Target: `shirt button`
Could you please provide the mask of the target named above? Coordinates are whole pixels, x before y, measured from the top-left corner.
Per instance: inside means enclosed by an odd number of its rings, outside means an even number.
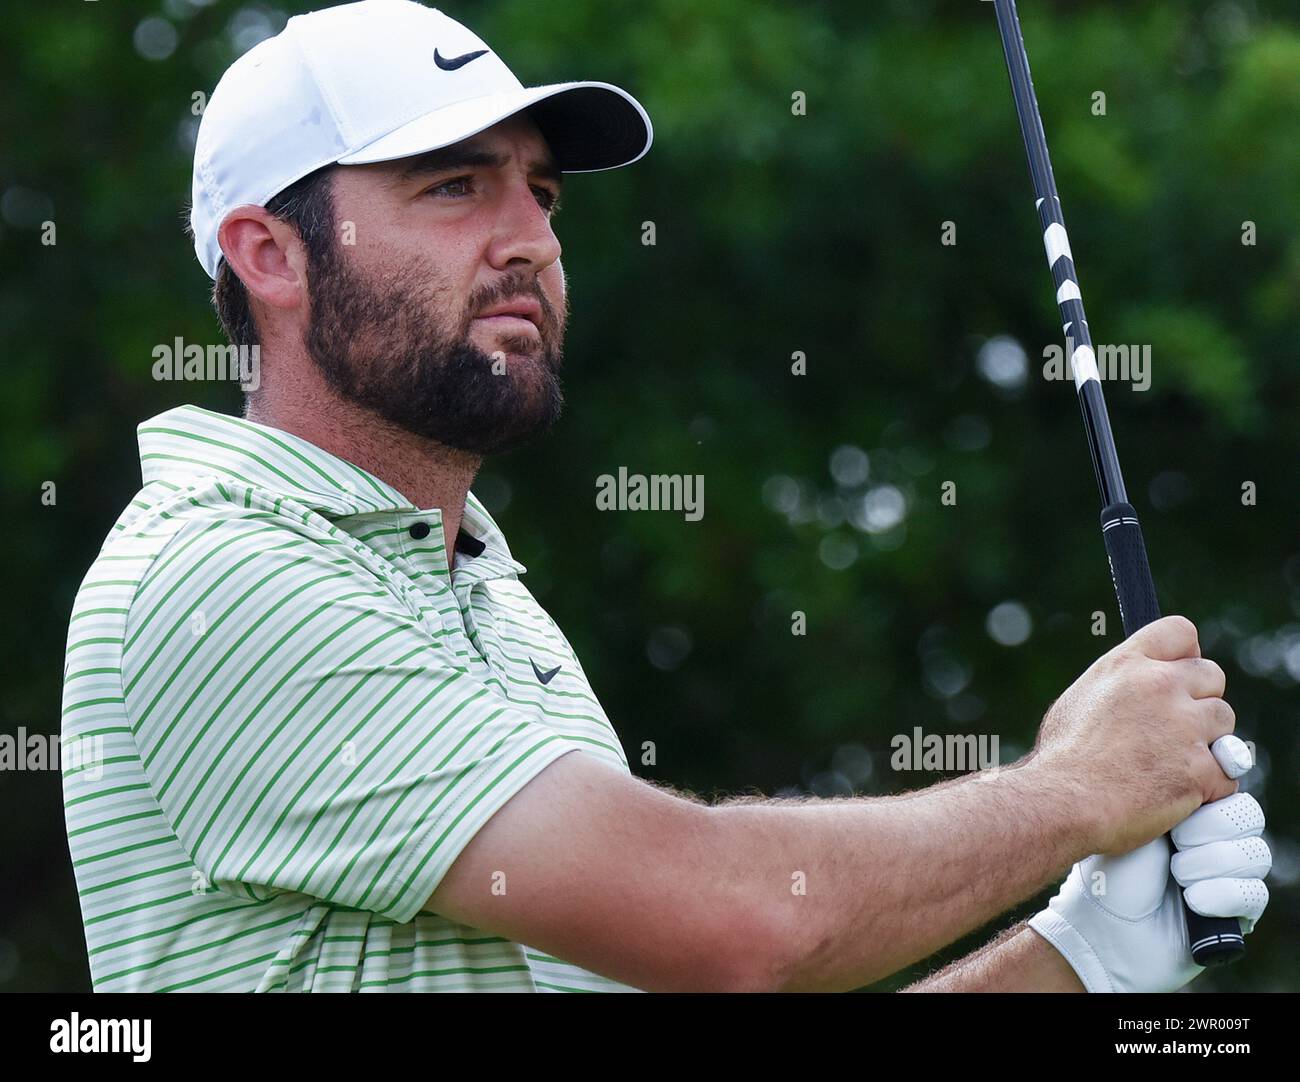
[[[411,537],[416,540],[422,540],[428,536],[430,532],[430,526],[425,522],[417,522],[410,527],[408,532]]]

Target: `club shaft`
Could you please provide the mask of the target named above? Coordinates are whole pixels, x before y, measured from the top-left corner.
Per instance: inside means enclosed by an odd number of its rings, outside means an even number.
[[[1014,0],[993,0],[1019,122],[1027,154],[1043,239],[1066,340],[1066,349],[1077,390],[1102,503],[1102,531],[1126,637],[1161,616],[1140,525],[1133,507],[1128,503],[1068,237]],[[1183,905],[1192,957],[1201,965],[1218,965],[1233,961],[1244,951],[1244,940],[1236,919],[1202,917]]]
[[[1042,235],[1066,341],[1066,350],[1078,393],[1093,464],[1104,506],[1128,501],[1098,374],[1095,354],[1079,286],[1077,272],[1068,238],[1014,1],[994,0],[1018,118],[1028,159]]]

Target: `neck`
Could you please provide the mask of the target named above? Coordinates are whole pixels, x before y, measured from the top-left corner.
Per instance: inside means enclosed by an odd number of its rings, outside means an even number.
[[[417,508],[441,510],[449,567],[454,561],[454,545],[463,515],[467,494],[482,461],[480,456],[450,448],[397,427],[370,412],[343,401],[328,393],[290,401],[249,402],[246,419],[291,433],[340,458],[360,467],[396,489]]]

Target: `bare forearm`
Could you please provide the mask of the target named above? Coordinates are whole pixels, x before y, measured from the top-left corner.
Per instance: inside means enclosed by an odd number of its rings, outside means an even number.
[[[715,810],[723,817],[729,872],[752,882],[755,894],[770,892],[779,949],[784,949],[781,984],[786,990],[849,990],[873,982],[953,942],[1053,882],[1089,849],[1076,794],[1064,791],[1030,760],[1011,768],[973,775],[955,783],[897,798],[725,805]]]
[[[907,992],[1083,992],[1084,988],[1074,972],[1059,952],[1024,922],[1008,930],[981,949],[953,963],[939,972],[903,990]]]

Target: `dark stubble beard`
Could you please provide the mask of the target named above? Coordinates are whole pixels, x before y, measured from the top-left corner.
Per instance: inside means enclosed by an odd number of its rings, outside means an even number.
[[[560,378],[565,312],[556,312],[532,277],[508,276],[489,289],[475,291],[464,311],[437,318],[439,295],[428,287],[436,278],[431,264],[420,261],[375,281],[355,270],[336,241],[308,257],[311,313],[306,340],[307,352],[336,393],[408,432],[458,450],[488,456],[515,448],[546,432],[559,417],[564,403]],[[531,296],[542,305],[541,337],[500,337],[495,358],[469,340],[472,319],[487,306],[518,296]]]

